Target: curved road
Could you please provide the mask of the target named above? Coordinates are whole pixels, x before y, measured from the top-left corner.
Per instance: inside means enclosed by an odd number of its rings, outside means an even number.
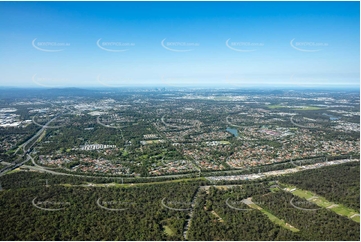
[[[55,175],[59,175],[72,176],[90,178],[96,178],[115,179],[128,179],[125,177],[118,177],[100,176],[82,175],[76,174],[72,174],[59,172],[48,170],[48,168],[43,167],[36,164],[34,160],[29,154],[26,161],[27,161],[31,159],[34,165],[34,163],[37,165],[34,167],[30,166],[26,166],[26,168],[32,169],[44,172],[50,173]],[[148,177],[140,177],[140,178],[144,179],[163,178],[170,178],[183,177],[191,175],[191,173],[187,174],[169,175],[160,176]],[[129,179],[133,179],[137,177],[129,177]]]
[[[226,121],[229,125],[241,128],[244,128],[242,126],[236,125],[231,123],[228,119],[229,119],[229,115],[226,117]]]
[[[119,129],[124,128],[122,127],[115,127],[107,125],[104,124],[100,122],[100,116],[98,116],[97,119],[97,123],[103,126],[108,128]]]
[[[66,125],[54,126],[49,126],[48,124],[61,115],[58,115],[60,114],[56,115],[56,117],[51,120],[44,125],[42,125],[40,124],[35,121],[35,116],[33,116],[32,120],[34,124],[38,126],[43,127],[45,126],[47,128],[58,128],[63,127]]]
[[[319,128],[317,127],[313,127],[305,126],[298,124],[293,121],[293,116],[291,116],[290,120],[293,125],[294,123],[294,125],[302,128],[306,128],[310,129]]]
[[[31,149],[31,147],[37,142],[34,142],[26,151],[26,146],[36,138],[39,137],[52,121],[56,119],[59,115],[56,115],[53,119],[49,120],[40,130],[29,139],[21,145],[18,148],[15,153],[15,155],[18,151],[18,150],[22,148],[24,156],[25,154],[27,154],[25,153]],[[0,173],[0,175],[3,175],[7,171],[15,169],[20,166],[27,162],[27,161],[31,159],[28,156],[23,162],[17,163],[21,158],[19,158],[9,166],[2,169]]]
[[[48,126],[48,124],[49,124],[56,119],[59,115],[56,115],[54,118],[49,121],[44,125],[41,125],[34,122],[37,125],[41,126],[42,128],[31,138],[24,143],[19,146],[15,152],[15,155],[21,147],[22,149],[23,147],[23,151],[25,154],[25,149],[26,145],[30,143],[32,140],[38,136],[42,135],[40,134],[47,128],[52,126]],[[56,127],[55,125],[54,127]]]

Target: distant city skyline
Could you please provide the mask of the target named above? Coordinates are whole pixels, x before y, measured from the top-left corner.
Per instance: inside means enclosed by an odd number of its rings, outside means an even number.
[[[236,88],[264,87],[293,88],[360,88],[360,2],[352,2],[0,2],[0,13],[1,43],[0,47],[2,72],[0,86],[25,87],[131,87],[138,86],[181,87],[213,87]]]

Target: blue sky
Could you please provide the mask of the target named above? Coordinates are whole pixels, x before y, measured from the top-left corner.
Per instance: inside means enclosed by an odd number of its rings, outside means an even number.
[[[0,46],[2,74],[0,78],[0,86],[47,87],[86,87],[105,86],[112,87],[157,85],[162,86],[200,86],[239,87],[259,86],[264,87],[305,87],[316,86],[335,87],[340,85],[350,87],[359,87],[360,60],[360,25],[359,2],[140,2],[0,2],[0,32],[2,44]]]

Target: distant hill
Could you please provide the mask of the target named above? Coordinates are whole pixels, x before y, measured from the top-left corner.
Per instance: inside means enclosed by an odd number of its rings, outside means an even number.
[[[45,97],[66,96],[81,96],[99,92],[96,90],[92,90],[80,88],[27,88],[5,87],[0,87],[0,98],[7,98],[28,97]]]

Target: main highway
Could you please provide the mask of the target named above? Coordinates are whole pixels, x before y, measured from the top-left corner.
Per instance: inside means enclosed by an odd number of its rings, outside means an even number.
[[[26,148],[30,142],[34,141],[33,140],[41,135],[50,123],[60,116],[59,114],[57,115],[46,123],[40,130],[29,139],[21,145],[18,148],[15,152],[15,155],[18,151],[18,150],[22,148],[23,152],[24,156],[26,153],[29,153],[31,148],[33,147],[36,142],[35,142],[29,146],[27,150],[26,149]],[[28,155],[26,158],[23,156],[24,157],[20,157],[9,165],[10,166],[5,167],[0,170],[0,176],[4,174],[8,171],[15,169],[24,164],[31,159],[29,157]],[[19,163],[19,161],[22,159],[26,159],[23,161]]]

